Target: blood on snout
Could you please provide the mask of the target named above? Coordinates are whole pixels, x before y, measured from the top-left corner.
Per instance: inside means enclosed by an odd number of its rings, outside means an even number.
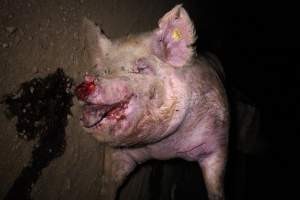
[[[95,81],[86,81],[78,85],[75,89],[75,94],[79,100],[85,101],[88,96],[89,95],[95,90],[96,86],[94,82]]]

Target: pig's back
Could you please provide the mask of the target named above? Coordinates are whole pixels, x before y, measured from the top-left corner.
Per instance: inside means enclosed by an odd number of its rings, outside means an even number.
[[[202,57],[207,60],[207,61],[217,74],[218,76],[221,80],[224,85],[225,82],[225,74],[224,69],[222,65],[220,60],[217,57],[217,56],[209,52],[205,53],[203,53]]]
[[[205,98],[205,102],[202,102],[201,106],[208,107],[212,114],[215,115],[218,120],[227,123],[229,120],[229,108],[227,95],[225,87],[225,75],[223,67],[220,62],[218,58],[214,55],[210,53],[206,53],[199,56],[197,60],[195,68],[199,70],[198,74],[199,76],[200,84],[201,86],[199,90],[199,94]]]

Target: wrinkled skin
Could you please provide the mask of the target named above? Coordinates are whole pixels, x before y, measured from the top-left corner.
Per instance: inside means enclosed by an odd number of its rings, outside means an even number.
[[[158,24],[158,28],[151,32],[134,36],[130,36],[113,41],[107,38],[95,24],[88,20],[84,19],[84,29],[86,33],[86,42],[91,60],[91,64],[95,66],[95,72],[84,77],[84,81],[76,89],[76,96],[83,102],[82,117],[81,122],[84,129],[99,141],[113,147],[112,152],[105,162],[108,165],[103,180],[107,188],[103,189],[105,199],[114,199],[116,190],[136,165],[150,159],[164,160],[178,157],[190,161],[197,161],[202,170],[210,200],[217,200],[224,199],[223,188],[223,179],[226,156],[228,129],[229,121],[227,99],[221,80],[216,70],[218,63],[201,56],[196,57],[192,47],[195,39],[193,24],[185,10],[179,4],[162,17]]]

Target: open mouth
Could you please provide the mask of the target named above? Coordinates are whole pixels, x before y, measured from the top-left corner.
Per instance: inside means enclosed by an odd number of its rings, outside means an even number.
[[[128,106],[130,99],[126,99],[128,100],[123,101],[110,105],[109,105],[87,104],[83,106],[83,112],[81,120],[84,127],[87,128],[92,128],[101,124],[104,120],[105,119],[112,121],[119,121],[126,118],[125,110],[129,107]]]

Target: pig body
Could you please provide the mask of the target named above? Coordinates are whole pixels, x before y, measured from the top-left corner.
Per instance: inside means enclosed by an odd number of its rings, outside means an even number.
[[[85,103],[83,107],[82,124],[84,129],[100,141],[113,147],[108,162],[112,164],[105,169],[104,184],[107,188],[103,190],[105,199],[114,199],[116,190],[136,165],[150,159],[164,160],[174,158],[180,158],[190,161],[197,161],[202,170],[210,200],[224,199],[223,188],[223,179],[226,157],[229,119],[227,97],[220,78],[214,68],[215,63],[203,56],[196,56],[191,45],[194,43],[195,38],[193,25],[185,10],[179,4],[166,14],[159,22],[159,27],[152,32],[123,38],[113,41],[109,40],[91,21],[85,19],[84,23],[87,45],[91,58],[91,62],[95,67],[95,72],[85,77],[84,83],[77,87],[76,92],[79,99]]]

